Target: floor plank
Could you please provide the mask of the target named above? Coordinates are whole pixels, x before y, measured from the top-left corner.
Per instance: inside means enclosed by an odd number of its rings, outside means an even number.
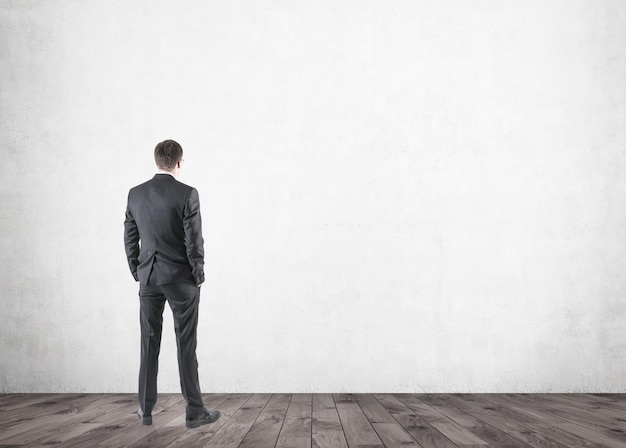
[[[594,446],[621,446],[626,447],[622,430],[618,428],[611,430],[612,421],[608,419],[602,424],[602,420],[594,419],[590,421],[581,416],[578,409],[574,406],[569,406],[563,410],[563,405],[551,399],[550,394],[505,394],[507,402],[516,404],[515,411],[539,418],[555,433],[569,433],[569,438],[573,438],[585,447]],[[560,440],[564,444],[565,437]],[[579,394],[569,394],[574,397]],[[567,445],[573,446],[571,442]]]
[[[216,432],[230,420],[234,414],[252,398],[253,394],[228,394],[226,400],[216,407],[221,413],[221,417],[215,423],[192,429],[186,430],[166,448],[201,448],[214,436]],[[183,413],[180,426],[183,426],[185,417]],[[174,425],[174,420],[169,423]]]
[[[37,434],[37,438],[33,438],[37,444],[50,445],[63,443],[82,435],[99,427],[101,425],[94,421],[99,417],[112,414],[121,408],[128,405],[126,401],[120,400],[121,396],[112,394],[103,396],[96,396],[91,401],[84,404],[84,406],[78,407],[75,402],[72,402],[72,407],[65,412],[59,413],[63,416],[55,425],[44,427],[40,427],[32,434]],[[36,444],[32,442],[29,444]]]
[[[331,394],[314,394],[312,398],[312,448],[348,448],[347,443],[335,404],[334,400]]]
[[[28,410],[29,416],[23,420],[19,420],[13,425],[3,429],[0,435],[0,443],[10,445],[24,445],[31,444],[44,436],[48,431],[57,427],[66,419],[68,414],[74,414],[77,409],[83,408],[85,404],[95,400],[93,396],[83,395],[73,397],[72,395],[60,395],[47,401],[39,402],[22,408],[16,413],[22,417],[24,410]],[[33,416],[45,413],[45,415],[35,420]]]
[[[276,444],[282,426],[291,400],[291,395],[287,394],[278,394],[272,396],[267,404],[244,438],[242,442],[239,446],[241,448],[274,448]]]
[[[355,399],[353,394],[335,394],[334,396],[337,410],[340,418],[346,439],[350,447],[357,446],[384,446],[370,422]]]
[[[555,417],[533,410],[525,408],[512,399],[512,395],[508,397],[504,394],[479,394],[485,405],[491,404],[496,412],[506,418],[518,422],[536,433],[557,441],[569,447],[601,448],[601,446],[563,430],[554,425]],[[558,421],[567,422],[559,419]]]
[[[448,439],[455,444],[466,446],[470,445],[479,446],[488,446],[489,444],[461,425],[441,413],[435,408],[420,400],[414,399],[409,395],[397,395],[401,398],[398,401],[406,403],[407,408],[413,413],[418,416]]]
[[[528,448],[528,444],[484,422],[472,414],[456,407],[453,394],[419,394],[419,399],[434,406],[436,405],[438,411],[467,429],[480,439],[494,447],[513,448]]]
[[[155,430],[145,437],[138,440],[130,446],[133,448],[164,448],[170,445],[186,432],[186,413],[183,401],[183,411],[171,415],[166,418],[162,415],[155,415],[153,425]],[[216,395],[208,397],[203,397],[204,406],[210,409],[214,409],[223,403],[227,398],[222,395]]]
[[[459,394],[451,398],[451,403],[460,410],[471,414],[484,423],[493,427],[514,438],[534,447],[549,448],[567,448],[567,446],[539,432],[534,431],[531,427],[524,425],[517,419],[507,418],[505,414],[500,412],[493,404],[480,399],[479,395],[467,394]],[[416,399],[412,397],[408,399]]]
[[[465,448],[626,448],[626,394],[362,394],[281,394],[204,394],[206,407],[220,410],[222,417],[215,423],[192,429],[185,428],[185,404],[180,394],[161,394],[153,415],[153,426],[142,426],[137,416],[137,397],[131,394],[0,394],[0,448],[16,447],[47,448],[54,446],[66,448],[108,448],[112,447],[149,448],[378,448],[382,447]]]
[[[269,400],[271,396],[270,394],[255,394],[218,430],[205,446],[206,448],[217,447],[225,448],[226,447],[238,447],[249,430]]]
[[[311,427],[312,405],[312,398],[311,394],[294,394],[292,398],[285,416],[284,423],[279,435],[276,446],[278,448],[311,448],[311,442],[312,434]]]
[[[422,447],[429,448],[453,448],[457,446],[447,437],[431,425],[423,418],[414,412],[403,403],[395,396],[382,394],[384,395],[376,395],[379,401],[402,426]]]

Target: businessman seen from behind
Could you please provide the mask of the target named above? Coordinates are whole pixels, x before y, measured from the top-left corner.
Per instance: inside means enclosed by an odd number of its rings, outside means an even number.
[[[126,253],[131,273],[139,285],[141,341],[141,354],[139,378],[139,407],[138,414],[142,423],[148,425],[152,424],[152,414],[157,398],[157,376],[164,306],[167,301],[172,311],[176,336],[180,382],[183,396],[186,402],[186,427],[193,428],[216,421],[220,416],[219,410],[208,411],[203,404],[198,376],[198,364],[196,354],[200,286],[204,281],[204,253],[198,190],[175,180],[181,171],[183,151],[181,145],[172,140],[166,140],[156,145],[154,155],[158,171],[152,179],[130,190],[126,212],[124,237]]]

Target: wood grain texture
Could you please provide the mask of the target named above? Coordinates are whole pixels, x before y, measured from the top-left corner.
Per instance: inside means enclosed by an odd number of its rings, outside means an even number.
[[[431,425],[423,418],[415,413],[396,397],[389,395],[382,395],[378,398],[381,403],[412,437],[423,447],[428,448],[432,447],[443,448],[453,448],[457,446],[447,437]]]
[[[0,394],[0,448],[19,447],[106,448],[110,447],[191,448],[231,447],[236,448],[375,448],[385,447],[488,448],[564,448],[626,448],[626,394],[314,394],[283,394],[204,394],[204,402],[209,409],[219,409],[223,416],[215,423],[192,429],[185,428],[185,404],[180,394],[161,394],[153,415],[153,426],[142,426],[136,414],[137,397],[129,394]]]
[[[185,430],[182,435],[177,438],[169,445],[166,446],[169,448],[201,448],[205,446],[220,428],[229,421],[234,414],[252,398],[253,394],[228,394],[226,399],[218,406],[211,406],[217,408],[221,413],[220,419],[213,424],[201,426],[192,430]],[[183,414],[180,426],[184,426],[185,416]],[[207,398],[206,394],[203,402],[208,403],[208,398],[212,397],[210,394]],[[172,420],[171,424],[175,424]]]
[[[311,448],[311,434],[312,398],[311,394],[294,394],[289,405],[282,428],[279,435],[276,447],[283,448]]]
[[[214,447],[218,447],[222,448],[229,447],[238,447],[271,397],[269,394],[255,394],[238,410],[233,414],[204,446],[207,448]]]
[[[287,394],[278,394],[272,396],[263,410],[248,432],[239,446],[241,448],[274,448],[276,444],[282,426],[291,400],[291,395]]]
[[[446,437],[455,444],[466,446],[470,445],[481,446],[479,445],[488,446],[488,443],[478,437],[469,430],[440,412],[434,407],[409,395],[397,395],[399,402],[406,405],[408,409]]]
[[[353,394],[335,394],[334,396],[337,409],[344,431],[349,446],[383,446],[382,442],[378,436],[371,423],[360,407]]]
[[[312,398],[312,448],[348,448],[348,446],[336,408],[334,400],[331,394],[314,394]]]

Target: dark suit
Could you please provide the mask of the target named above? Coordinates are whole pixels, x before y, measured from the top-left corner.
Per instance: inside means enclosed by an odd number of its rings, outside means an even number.
[[[179,370],[182,393],[187,403],[187,418],[194,418],[202,413],[203,406],[198,377],[198,365],[196,355],[198,312],[200,290],[199,285],[204,282],[204,254],[198,191],[193,188],[177,181],[172,175],[158,173],[150,180],[131,189],[128,196],[124,236],[126,253],[131,273],[140,284],[141,360],[139,380],[139,400],[142,414],[151,415],[157,396],[157,376],[162,327],[162,317],[165,301],[169,303],[173,314],[177,343]]]

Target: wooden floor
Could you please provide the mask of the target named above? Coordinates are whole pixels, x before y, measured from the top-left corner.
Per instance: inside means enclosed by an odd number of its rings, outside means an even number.
[[[179,393],[160,395],[152,426],[141,425],[136,414],[137,407],[136,396],[127,394],[0,394],[0,446],[59,447],[208,447],[370,448],[375,447],[542,447],[626,447],[626,394],[205,394],[207,408],[221,410],[222,418],[215,423],[194,429],[185,429],[184,403]]]

